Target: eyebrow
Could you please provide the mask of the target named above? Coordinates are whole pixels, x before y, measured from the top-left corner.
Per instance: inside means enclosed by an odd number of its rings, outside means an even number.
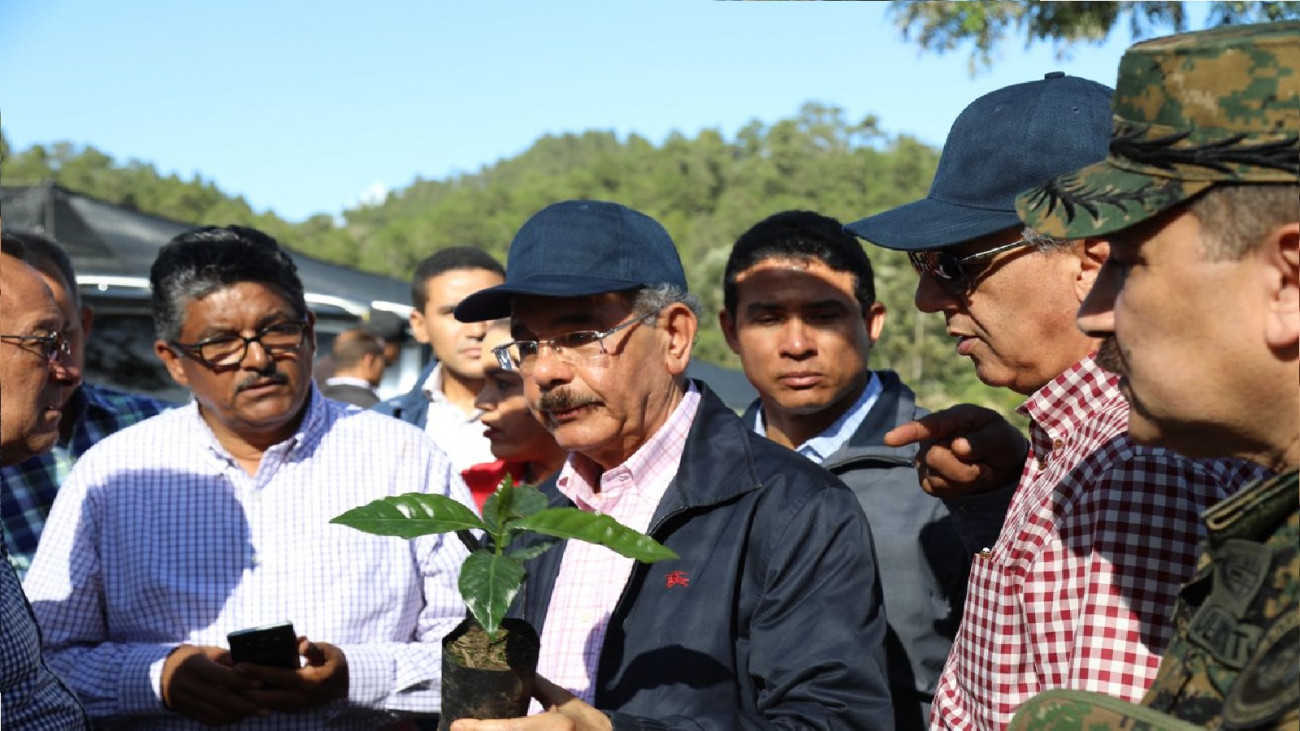
[[[297,323],[301,320],[291,311],[282,311],[278,310],[264,316],[255,323],[252,329],[257,330],[276,324]],[[237,335],[243,329],[225,324],[218,323],[206,325],[196,336],[195,341],[202,340],[222,335]]]

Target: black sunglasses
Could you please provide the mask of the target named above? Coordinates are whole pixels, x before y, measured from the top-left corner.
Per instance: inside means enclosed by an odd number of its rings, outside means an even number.
[[[920,275],[929,275],[946,291],[955,295],[964,295],[969,292],[977,271],[973,272],[967,265],[984,260],[1004,251],[1032,244],[1024,238],[1014,242],[968,256],[960,257],[948,251],[914,251],[908,252],[909,259],[915,271]]]

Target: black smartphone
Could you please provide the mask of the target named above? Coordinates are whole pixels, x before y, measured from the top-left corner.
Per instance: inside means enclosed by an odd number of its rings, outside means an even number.
[[[283,622],[231,632],[227,635],[233,663],[237,664],[243,662],[289,669],[298,669],[300,665],[297,647],[297,638],[291,622]]]

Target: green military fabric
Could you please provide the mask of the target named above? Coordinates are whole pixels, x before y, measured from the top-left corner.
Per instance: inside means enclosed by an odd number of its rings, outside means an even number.
[[[1134,225],[1195,196],[1216,183],[1297,183],[1300,169],[1300,20],[1229,27],[1165,37],[1133,45],[1122,58],[1113,103],[1114,122],[1108,159],[1025,192],[1017,198],[1017,212],[1027,226],[1042,234],[1065,238],[1081,238],[1113,232]]]
[[[1183,588],[1174,614],[1174,635],[1153,684],[1139,707],[1096,693],[1056,690],[1037,696],[1018,710],[1010,729],[1298,728],[1300,721],[1300,483],[1295,469],[1251,485],[1204,513],[1208,536],[1198,575]]]

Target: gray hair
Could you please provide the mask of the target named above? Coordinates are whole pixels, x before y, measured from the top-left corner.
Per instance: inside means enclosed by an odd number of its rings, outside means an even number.
[[[699,320],[702,310],[698,298],[681,287],[674,284],[659,284],[645,287],[636,291],[632,301],[633,311],[639,314],[648,315],[656,313],[673,304],[679,303],[687,305]]]
[[[1023,240],[1034,247],[1037,251],[1046,252],[1062,251],[1072,247],[1079,239],[1063,239],[1041,234],[1026,226],[1021,234]]]

